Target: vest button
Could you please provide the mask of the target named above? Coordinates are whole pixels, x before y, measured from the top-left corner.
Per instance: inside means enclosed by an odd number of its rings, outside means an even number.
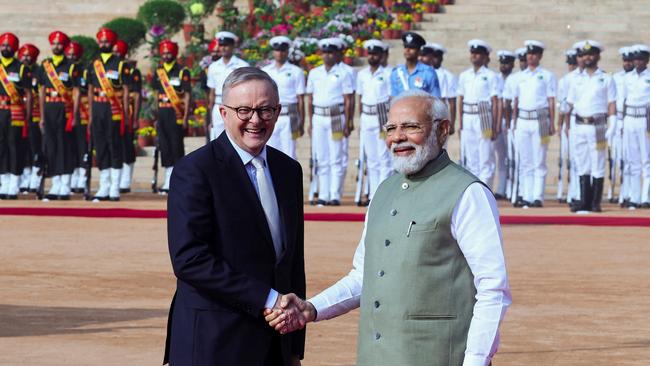
[[[391,216],[395,216],[397,214],[397,210],[396,209],[392,209],[390,212]]]
[[[379,301],[375,301],[374,303],[374,307],[377,308],[381,307],[380,306],[380,305]]]
[[[385,242],[385,246],[387,246],[387,248],[390,244],[390,240],[386,239]]]
[[[380,333],[376,333],[375,336],[375,340],[379,340],[381,338],[381,334]]]
[[[403,185],[401,186],[403,190],[405,190],[409,188],[409,184],[405,182],[401,184]]]
[[[384,270],[380,270],[378,273],[378,275],[379,277],[383,277],[385,273]]]

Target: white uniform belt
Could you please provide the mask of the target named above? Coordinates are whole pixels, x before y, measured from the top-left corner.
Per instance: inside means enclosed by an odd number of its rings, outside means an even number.
[[[375,105],[362,104],[362,113],[368,115],[376,115],[379,113],[378,109],[378,105],[384,103],[380,103]],[[388,102],[383,102],[386,103]]]
[[[518,112],[518,118],[524,119],[527,120],[537,120],[538,118],[538,114],[537,110],[525,110],[519,109]]]
[[[297,108],[297,103],[292,103],[294,104],[283,104],[282,107],[280,114],[282,116],[291,114],[290,113],[290,111],[294,108],[298,109]]]
[[[478,114],[479,112],[479,108],[478,103],[463,103],[463,113],[468,114]]]
[[[328,107],[324,107],[314,106],[314,114],[322,116],[330,116],[335,115],[344,114],[344,104],[339,104],[337,105],[330,106]]]
[[[625,108],[625,115],[628,116],[637,118],[642,117],[646,117],[647,111],[647,107],[645,106],[634,106],[626,105]]]
[[[606,114],[602,113],[604,114],[598,114],[591,116],[587,117],[578,115],[576,115],[576,121],[575,119],[576,124],[596,124],[604,122],[606,123]]]

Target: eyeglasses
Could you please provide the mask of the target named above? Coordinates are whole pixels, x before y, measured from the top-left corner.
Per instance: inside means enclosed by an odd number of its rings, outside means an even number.
[[[266,121],[271,120],[280,109],[280,106],[272,107],[250,108],[252,107],[233,107],[226,105],[222,105],[225,107],[235,111],[238,118],[243,121],[247,121],[251,119],[256,111],[258,116],[261,120]]]
[[[399,134],[398,130],[405,134],[410,136],[420,134],[424,132],[424,127],[422,124],[415,122],[404,122],[406,123],[397,124],[389,123],[384,126],[384,130],[389,138]],[[432,124],[437,123],[441,121],[440,119],[435,119]]]

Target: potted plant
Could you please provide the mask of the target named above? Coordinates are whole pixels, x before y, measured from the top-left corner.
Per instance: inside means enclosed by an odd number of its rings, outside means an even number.
[[[364,57],[365,55],[365,50],[363,47],[363,41],[359,38],[358,37],[355,41],[355,49],[356,57]]]
[[[409,13],[413,10],[412,9],[411,5],[407,2],[398,2],[394,3],[391,9],[393,13],[400,14],[404,14]]]
[[[402,28],[402,23],[396,20],[391,23],[390,27],[392,31],[391,35],[392,37],[392,39],[400,39],[402,35],[402,31],[403,27]]]
[[[411,14],[401,14],[398,18],[402,25],[401,29],[407,31],[411,30],[412,27],[413,17]]]
[[[193,137],[200,136],[205,136],[205,118],[207,114],[207,110],[205,106],[199,106],[193,110],[193,115],[188,121],[189,128],[188,131],[188,135]]]
[[[349,48],[345,51],[344,55],[343,62],[351,66],[354,64],[354,58],[356,54],[352,49]]]
[[[424,4],[418,3],[413,6],[413,21],[416,22],[422,22],[423,20],[423,14],[425,10]]]
[[[138,146],[142,147],[149,146],[154,146],[154,139],[157,134],[156,129],[151,126],[147,127],[139,128],[136,132],[138,139]]]
[[[423,3],[425,7],[427,13],[434,13],[438,12],[438,0],[423,0]]]

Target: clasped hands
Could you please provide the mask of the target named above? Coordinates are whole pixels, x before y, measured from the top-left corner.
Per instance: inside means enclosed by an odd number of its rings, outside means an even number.
[[[269,324],[272,327],[281,334],[286,334],[304,328],[308,322],[314,321],[316,316],[316,311],[313,305],[307,301],[301,299],[296,295],[293,293],[279,296],[273,309],[265,309],[264,312],[265,319]]]

